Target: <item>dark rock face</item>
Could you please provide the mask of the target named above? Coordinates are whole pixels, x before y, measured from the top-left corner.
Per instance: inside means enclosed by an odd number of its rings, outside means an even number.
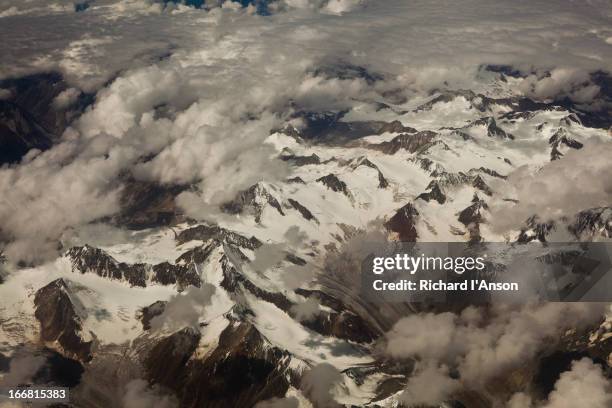
[[[378,187],[382,189],[387,188],[389,185],[388,181],[378,167],[378,166],[372,163],[367,157],[363,156],[353,160],[349,162],[350,165],[353,170],[361,166],[369,167],[377,171],[378,175],[379,185]]]
[[[176,239],[181,244],[194,240],[207,241],[214,239],[227,242],[232,245],[254,250],[263,244],[255,237],[247,238],[235,232],[216,226],[210,226],[202,224],[185,230],[180,232]]]
[[[10,79],[0,80],[0,88],[10,90],[13,95],[6,100],[0,101],[0,164],[18,162],[32,148],[43,150],[50,148],[53,143],[63,132],[70,122],[80,115],[94,100],[94,94],[80,93],[72,105],[64,107],[58,107],[52,102],[61,93],[69,87],[59,73],[43,73]]]
[[[507,65],[492,64],[488,64],[482,67],[486,71],[502,74],[510,77],[519,78],[522,76],[521,71],[511,66]]]
[[[549,138],[549,143],[551,146],[551,161],[560,159],[563,155],[559,149],[563,145],[568,147],[572,149],[581,149],[583,146],[583,144],[569,137],[566,130],[564,128],[560,128]]]
[[[180,389],[188,374],[185,370],[185,367],[196,348],[199,342],[201,335],[196,329],[188,327],[174,333],[169,336],[164,338],[152,348],[144,362],[145,369],[149,380],[175,390]]]
[[[4,355],[5,354],[0,353],[0,373],[5,373],[9,371],[10,366],[10,362],[11,358]]]
[[[553,146],[551,150],[550,157],[550,161],[553,161],[558,160],[563,157],[563,153],[562,153],[559,151],[558,146]]]
[[[488,137],[504,139],[514,139],[514,136],[506,132],[497,125],[496,120],[492,117],[485,117],[480,119],[473,122],[471,126],[486,126],[487,130],[487,135]]]
[[[65,351],[76,356],[80,361],[89,361],[92,357],[92,341],[85,341],[81,335],[82,329],[82,321],[81,317],[78,313],[77,308],[71,297],[70,290],[66,282],[61,278],[50,283],[36,292],[34,301],[35,307],[35,316],[41,324],[41,337],[43,341],[50,342],[57,341]]]
[[[289,204],[301,214],[303,218],[309,221],[312,220],[316,222],[318,222],[316,218],[311,212],[311,211],[297,201],[293,199],[289,198],[288,200]]]
[[[416,129],[403,125],[400,121],[396,120],[391,122],[385,123],[378,129],[377,134],[390,133],[416,133],[417,131]]]
[[[232,201],[222,204],[221,209],[225,212],[231,214],[240,214],[246,211],[252,213],[255,217],[256,222],[260,222],[265,203],[274,208],[279,214],[283,216],[285,215],[278,200],[264,187],[258,183],[245,190],[239,193]]]
[[[294,177],[286,180],[288,181],[286,182],[293,184],[305,184],[304,180],[300,177]]]
[[[419,215],[418,212],[411,203],[410,203],[399,209],[386,223],[385,227],[390,231],[397,233],[400,241],[411,242],[415,242],[418,236],[416,228],[416,219]]]
[[[504,106],[512,109],[511,114],[519,114],[532,113],[540,110],[547,111],[558,111],[565,110],[565,108],[559,104],[553,103],[540,102],[524,97],[510,97],[508,98],[503,98],[495,99],[495,103],[501,106]]]
[[[600,207],[582,211],[578,213],[568,228],[570,232],[574,234],[579,239],[597,236],[605,238],[612,238],[612,207]]]
[[[0,250],[0,284],[3,284],[5,279],[5,275],[6,273],[3,267],[3,265],[6,261],[6,259],[3,253]]]
[[[117,261],[111,256],[101,249],[87,245],[80,247],[73,247],[66,252],[71,261],[73,269],[82,273],[93,272],[102,277],[119,280],[127,281],[133,286],[146,287],[146,273],[147,271],[146,264],[140,263],[132,265]]]
[[[0,100],[0,164],[19,162],[31,149],[45,150],[51,147],[55,136],[53,135],[38,123],[34,117],[18,106],[10,102]]]
[[[163,339],[152,348],[145,361],[146,372],[149,381],[161,384],[173,390],[179,397],[181,407],[200,407],[215,408],[238,407],[251,407],[260,401],[275,397],[283,397],[289,387],[288,376],[290,357],[287,353],[270,345],[250,323],[232,321],[219,337],[218,347],[202,359],[195,357],[194,352],[200,340],[200,333],[192,328],[185,328]]]
[[[163,262],[152,266],[153,274],[152,280],[163,285],[172,285],[176,284],[179,290],[180,291],[184,290],[187,286],[192,285],[197,287],[201,287],[201,280],[195,268],[194,264],[183,265],[177,264],[174,265],[167,262]]]
[[[191,264],[201,264],[205,262],[214,250],[222,245],[222,243],[216,239],[213,239],[202,246],[196,247],[181,254],[176,260],[176,264],[188,265]]]
[[[472,176],[463,172],[459,172],[455,173],[451,172],[448,172],[441,168],[435,168],[430,174],[441,187],[454,186],[468,183],[472,180]]]
[[[473,137],[463,131],[459,130],[454,130],[452,133],[452,135],[458,136],[462,138],[464,141],[473,140]]]
[[[141,322],[143,326],[143,330],[149,330],[151,327],[150,323],[153,318],[160,315],[164,312],[167,302],[168,301],[157,301],[152,304],[148,306],[142,308],[140,312],[138,317]]]
[[[142,229],[170,225],[181,220],[181,212],[176,205],[175,200],[176,196],[189,188],[185,186],[174,185],[170,186],[164,186],[151,182],[139,181],[132,179],[128,179],[125,183],[120,200],[121,211],[113,220],[114,223],[132,229]]]
[[[507,179],[507,176],[505,176],[501,174],[494,170],[488,168],[482,167],[478,168],[477,170],[490,176],[502,179]],[[511,163],[508,159],[504,159],[505,162],[511,165]]]
[[[340,192],[350,198],[351,196],[350,192],[349,192],[346,184],[342,181],[335,175],[331,173],[316,180],[316,181],[321,183],[325,185],[329,189],[336,192]]]
[[[321,163],[320,157],[313,153],[309,156],[297,156],[292,154],[282,155],[281,160],[289,162],[296,166],[301,166],[317,164]]]
[[[561,119],[559,123],[564,126],[569,127],[571,127],[575,125],[582,125],[582,122],[579,117],[574,113],[572,113]]]
[[[426,192],[419,195],[416,199],[421,199],[428,202],[432,200],[436,201],[440,204],[444,204],[446,201],[446,197],[442,191],[438,183],[433,180],[428,187],[429,191]]]
[[[285,258],[285,260],[295,265],[301,266],[305,266],[308,262],[306,260],[294,254],[287,252]]]
[[[104,251],[100,249],[86,245],[82,247],[74,247],[67,251],[67,255],[71,260],[73,269],[82,273],[92,272],[102,277],[130,282],[132,286],[146,287],[149,271],[151,271],[151,281],[165,285],[177,285],[178,290],[181,291],[189,285],[200,287],[201,281],[194,264],[171,264],[167,262],[163,262],[159,264],[153,265],[141,263],[129,264],[123,262],[119,262]]]
[[[69,122],[95,100],[93,94],[80,94],[72,106],[60,109],[53,105],[53,101],[60,93],[68,89],[68,85],[59,73],[50,72],[25,76],[20,78],[8,79],[0,81],[0,88],[11,89],[14,96],[9,100],[24,110],[37,120],[39,124],[53,134],[58,136],[62,134]]]
[[[374,144],[368,145],[368,147],[390,155],[394,154],[401,149],[414,153],[418,151],[431,143],[436,136],[436,132],[427,131],[424,131],[413,134],[401,134],[397,136],[390,141],[382,142],[378,144]]]
[[[477,194],[474,194],[472,201],[473,204],[469,206],[460,212],[458,219],[462,224],[467,225],[484,221],[484,219],[481,213],[481,209],[487,209],[487,205],[484,201],[479,198]]]
[[[221,282],[221,287],[231,293],[238,293],[244,290],[246,290],[260,299],[273,304],[283,311],[287,311],[294,305],[284,294],[277,292],[272,292],[262,289],[256,285],[243,274],[238,271],[225,255],[221,261],[223,273],[223,279]]]
[[[384,189],[388,187],[389,185],[389,183],[381,171],[378,171],[379,186],[378,186],[379,188]]]
[[[480,234],[480,224],[485,221],[484,217],[482,214],[482,210],[488,208],[487,204],[476,195],[475,193],[471,205],[467,207],[459,213],[458,220],[467,227],[470,238],[469,242],[479,242],[483,239]]]
[[[343,62],[339,63],[325,65],[318,68],[313,71],[313,76],[329,79],[338,79],[342,80],[361,79],[370,85],[374,84],[377,81],[383,80],[384,76],[380,73],[372,72],[365,67]]]
[[[369,343],[379,337],[378,333],[371,327],[359,316],[346,310],[341,312],[322,313],[313,319],[302,322],[303,325],[318,333],[328,336],[333,336],[342,339],[353,341],[359,343]]]
[[[42,355],[46,357],[46,361],[33,378],[34,384],[40,384],[51,385],[61,387],[76,387],[79,383],[84,372],[84,367],[79,361],[66,357],[55,351],[46,348],[42,350]]]
[[[188,367],[189,372],[183,390],[181,406],[218,408],[233,407],[250,407],[262,400],[284,396],[289,386],[289,382],[287,373],[290,360],[290,356],[285,352],[268,344],[255,327],[248,323],[228,326],[222,333],[219,340],[219,346],[205,361],[195,360]]]
[[[481,176],[479,174],[474,180],[472,184],[472,186],[478,189],[488,196],[492,196],[492,191]]]
[[[522,229],[516,241],[520,243],[525,243],[530,242],[536,239],[541,242],[546,242],[546,236],[555,228],[555,224],[551,222],[543,222],[536,216],[531,216],[526,222],[526,227]]]

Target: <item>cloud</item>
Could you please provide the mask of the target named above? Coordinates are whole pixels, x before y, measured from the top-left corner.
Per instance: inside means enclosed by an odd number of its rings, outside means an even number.
[[[52,150],[41,154],[30,162],[21,166],[0,170],[0,189],[3,193],[0,199],[0,236],[11,242],[4,248],[8,259],[13,261],[22,260],[33,262],[44,260],[56,254],[58,245],[56,240],[67,227],[83,224],[113,213],[118,210],[117,199],[120,187],[111,182],[122,167],[124,157],[118,152],[112,150],[106,158],[84,154],[75,158],[79,143],[67,142]],[[107,142],[100,140],[102,144]]]
[[[547,345],[546,340],[550,338],[558,338],[569,328],[580,330],[600,321],[605,312],[605,305],[586,303],[545,303],[519,306],[501,305],[494,305],[484,314],[484,310],[472,307],[465,309],[459,316],[448,313],[435,314],[427,313],[409,316],[398,321],[390,332],[386,333],[386,353],[395,358],[417,358],[423,361],[447,365],[458,370],[462,382],[471,386],[481,386],[494,377],[521,364],[534,356]]]
[[[307,237],[307,235],[297,226],[291,226],[284,232],[282,243],[265,243],[254,251],[254,258],[249,266],[254,270],[258,272],[265,272],[272,268],[278,267],[282,265],[282,274],[279,278],[287,289],[295,289],[312,280],[316,271],[313,266],[309,264],[303,265],[292,265],[282,264],[287,258],[289,254],[295,255],[297,251],[301,248]]]
[[[159,4],[144,0],[94,2],[85,13],[74,13],[72,2],[65,2],[65,11],[49,9],[47,1],[27,2],[38,12],[17,17],[7,17],[3,28],[12,34],[11,40],[0,45],[3,55],[12,55],[11,64],[2,69],[15,73],[30,69],[60,65],[53,50],[77,49],[70,45],[87,34],[92,41],[107,38],[112,40],[85,54],[77,52],[73,62],[62,68],[68,76],[102,83],[117,72],[149,60],[145,58],[175,46],[185,49],[196,49],[200,44],[193,28],[197,26],[202,34],[241,36],[240,31],[265,29],[262,41],[278,54],[290,57],[298,55],[297,50],[289,51],[283,42],[291,41],[292,34],[305,27],[328,38],[325,43],[310,41],[301,43],[300,54],[339,56],[344,55],[365,59],[370,63],[398,75],[420,72],[425,66],[429,72],[455,72],[457,75],[442,75],[470,80],[476,72],[475,68],[484,63],[511,64],[522,67],[529,73],[534,67],[541,72],[551,69],[551,79],[535,86],[546,94],[555,89],[567,91],[563,82],[575,83],[586,72],[598,69],[610,70],[609,45],[609,2],[605,0],[583,3],[579,10],[565,1],[516,1],[511,4],[471,0],[459,6],[452,1],[430,2],[335,0],[286,0],[269,3],[268,8],[275,15],[263,19],[244,10],[229,7],[206,10],[170,8],[163,12]],[[4,0],[1,10],[25,8],[22,2]],[[30,28],[21,33],[14,30],[13,24],[30,22]],[[43,24],[37,24],[36,15],[45,12],[50,16]],[[78,73],[82,66],[95,67],[95,72]],[[406,38],[410,39],[411,47],[397,47]],[[27,47],[35,43],[38,54],[33,59],[34,49]],[[155,32],[147,29],[149,24],[157,26]],[[290,19],[292,23],[290,28],[282,23]],[[423,75],[424,81],[433,75]],[[136,20],[147,24],[134,24]]]
[[[8,40],[0,43],[0,54],[11,56],[0,64],[0,78],[50,70],[61,70],[72,89],[97,93],[95,103],[63,134],[60,143],[47,152],[29,155],[20,166],[0,169],[0,222],[3,241],[10,241],[5,253],[13,260],[41,261],[57,255],[58,241],[65,231],[108,217],[118,211],[122,174],[162,184],[189,184],[192,188],[177,199],[187,216],[205,219],[218,204],[258,181],[283,180],[290,170],[285,162],[275,159],[277,151],[265,142],[271,130],[284,123],[296,109],[347,109],[363,100],[381,101],[389,90],[398,90],[402,95],[421,94],[443,87],[471,88],[480,81],[478,68],[484,63],[513,64],[535,74],[524,81],[523,91],[546,99],[567,95],[587,101],[595,89],[585,84],[588,72],[598,69],[610,70],[608,9],[605,2],[593,1],[577,9],[567,2],[518,1],[498,7],[494,3],[472,0],[458,7],[455,2],[359,1],[346,0],[312,1],[287,0],[271,8],[272,16],[255,16],[249,10],[220,6],[203,10],[181,7],[161,9],[159,4],[143,0],[94,2],[84,13],[75,13],[72,2],[62,2],[54,8],[41,1],[24,3],[4,0],[0,10],[15,8],[29,12],[4,18],[0,31]],[[385,74],[372,84],[363,78],[330,78],[314,74],[319,67],[340,61]],[[77,92],[71,90],[57,96],[56,105],[70,104]],[[410,38],[410,47],[398,47]],[[561,161],[572,162],[570,153]],[[606,182],[597,179],[592,188]]]
[[[179,330],[185,327],[198,327],[200,320],[203,316],[203,310],[211,304],[211,299],[215,292],[215,286],[204,282],[201,287],[190,286],[183,292],[175,295],[169,299],[162,314],[151,319],[151,328],[155,330],[165,329],[163,330],[174,331]]]
[[[573,362],[570,370],[561,374],[555,385],[553,390],[548,396],[545,401],[534,403],[529,395],[521,392],[514,394],[508,402],[507,408],[571,408],[578,407],[601,408],[608,407],[612,402],[612,382],[605,375],[601,366],[593,363],[590,359],[584,358]]]
[[[324,9],[329,12],[333,14],[342,14],[350,11],[355,9],[364,2],[361,0],[329,0],[326,4]]]
[[[46,362],[46,358],[42,356],[31,354],[25,354],[21,355],[17,355],[10,359],[8,372],[3,375],[0,379],[0,386],[9,388],[17,386],[31,381],[33,376],[43,367]]]
[[[305,301],[297,304],[292,307],[291,311],[295,316],[298,321],[308,321],[312,319],[317,316],[320,312],[320,306],[317,300],[313,298],[309,298]]]
[[[526,95],[538,99],[560,99],[567,97],[577,102],[591,102],[600,90],[599,86],[591,83],[590,78],[587,72],[571,68],[555,68],[545,75],[541,76],[535,75],[530,75],[520,81],[519,87]]]
[[[341,15],[357,8],[367,2],[367,0],[280,0],[276,2],[270,2],[270,8],[273,10],[284,10],[288,9],[309,10],[318,11],[325,14]]]
[[[340,407],[340,404],[335,401],[333,395],[333,389],[342,382],[342,374],[333,366],[327,363],[322,363],[313,367],[304,374],[301,380],[300,388],[308,400],[312,402],[315,407],[320,408],[333,408]]]
[[[56,109],[64,109],[70,106],[76,102],[81,93],[78,89],[72,88],[68,88],[60,93],[57,97],[55,97],[52,103]]]
[[[555,389],[549,394],[547,403],[543,404],[542,408],[571,408],[575,407],[604,408],[609,407],[612,403],[612,383],[604,374],[601,366],[595,364],[587,358],[572,362],[571,370],[562,374],[555,385]]]
[[[515,205],[505,201],[490,202],[491,215],[490,220],[492,228],[499,232],[520,228],[529,217],[537,215],[544,220],[557,220],[563,217],[570,217],[582,210],[590,208],[609,205],[612,199],[612,180],[606,176],[612,172],[612,164],[609,159],[612,155],[612,144],[603,142],[592,137],[581,150],[571,150],[561,159],[547,163],[536,171],[527,166],[520,167],[508,175],[507,183],[498,183],[501,189],[498,196],[515,198],[520,202]]]
[[[122,399],[122,408],[174,408],[179,406],[178,402],[174,396],[164,394],[155,386],[150,386],[145,380],[139,379],[135,379],[125,385],[125,393]]]
[[[433,364],[427,364],[424,368],[417,367],[416,371],[409,379],[402,393],[399,397],[399,401],[411,405],[419,405],[436,406],[442,403],[449,398],[452,393],[458,390],[461,386],[459,381],[449,377],[448,368],[444,366],[439,367]]]
[[[391,331],[387,333],[388,342],[386,348],[387,353],[395,357],[411,357],[417,355],[426,359],[430,358],[435,359],[445,355],[451,346],[456,326],[456,315],[448,313],[416,315],[406,317],[397,322]]]
[[[532,400],[530,396],[524,393],[520,392],[514,394],[510,399],[507,404],[507,408],[532,408]]]

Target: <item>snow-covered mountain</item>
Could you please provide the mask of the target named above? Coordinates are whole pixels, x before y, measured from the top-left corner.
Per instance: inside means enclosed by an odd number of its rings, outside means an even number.
[[[259,181],[217,206],[214,221],[197,220],[183,213],[174,201],[182,192],[196,187],[137,182],[127,174],[118,216],[99,220],[111,226],[108,239],[100,234],[74,235],[62,241],[61,257],[37,266],[23,266],[4,277],[0,287],[0,357],[9,360],[25,347],[42,347],[85,369],[78,386],[72,389],[72,404],[81,407],[121,406],[123,397],[117,390],[141,378],[187,407],[247,407],[276,398],[290,406],[327,406],[315,394],[322,385],[303,388],[303,377],[314,367],[329,364],[340,374],[325,390],[337,404],[348,406],[393,407],[406,403],[405,395],[415,364],[414,358],[395,360],[383,352],[389,333],[401,318],[423,311],[411,304],[372,304],[359,295],[359,242],[374,232],[390,240],[434,242],[519,242],[557,240],[609,240],[612,229],[612,207],[581,207],[572,214],[548,219],[534,206],[520,210],[525,194],[516,173],[546,177],[551,166],[571,165],[590,156],[575,154],[584,149],[611,149],[608,129],[587,125],[590,113],[552,102],[537,102],[514,93],[515,78],[494,70],[484,70],[481,91],[445,91],[396,103],[364,102],[349,110],[316,112],[297,110],[265,139],[291,171],[285,178]],[[542,396],[553,390],[546,382],[568,368],[569,356],[590,356],[610,367],[610,325],[597,320],[588,326],[542,343],[522,366],[509,364],[505,378],[493,377],[479,389],[467,385],[454,391],[443,406],[485,408],[520,391]],[[48,141],[44,133],[32,136],[40,143]]]

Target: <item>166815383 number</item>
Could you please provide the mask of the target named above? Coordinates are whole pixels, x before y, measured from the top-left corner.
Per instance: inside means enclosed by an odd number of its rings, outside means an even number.
[[[49,402],[69,402],[69,389],[66,387],[50,387],[32,386],[30,387],[25,387],[5,388],[0,391],[0,401],[5,400],[14,400],[24,402],[40,402],[44,401]]]

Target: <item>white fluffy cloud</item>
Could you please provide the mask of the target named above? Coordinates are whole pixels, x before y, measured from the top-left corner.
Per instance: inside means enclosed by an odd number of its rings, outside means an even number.
[[[403,392],[399,398],[400,401],[411,405],[420,405],[435,406],[441,404],[450,397],[452,393],[460,389],[460,381],[449,377],[448,368],[444,366],[439,367],[434,364],[429,363],[423,368],[417,368],[416,372],[410,377]]]
[[[462,382],[470,386],[481,386],[497,375],[521,364],[546,346],[546,340],[560,336],[570,327],[577,330],[600,321],[605,311],[605,305],[582,303],[544,303],[521,306],[495,305],[485,314],[482,309],[472,307],[465,310],[458,316],[450,313],[434,314],[429,313],[410,316],[399,320],[391,331],[387,333],[386,353],[396,358],[416,358],[436,364],[446,364],[457,369]]]
[[[36,8],[38,12],[4,19],[2,29],[12,34],[0,46],[3,55],[11,55],[11,63],[4,63],[0,75],[57,66],[74,79],[107,78],[128,67],[151,60],[171,49],[200,47],[199,38],[208,35],[214,40],[224,33],[238,34],[247,29],[268,46],[271,53],[285,56],[289,65],[293,56],[318,54],[350,57],[397,74],[416,75],[426,67],[430,79],[432,71],[442,72],[445,81],[455,73],[467,81],[481,63],[513,64],[527,71],[553,69],[550,78],[529,79],[541,95],[551,96],[554,90],[566,91],[584,76],[585,70],[610,69],[610,2],[606,0],[583,2],[580,7],[564,1],[539,1],[492,2],[472,0],[459,4],[449,0],[439,2],[391,0],[386,1],[346,0],[286,0],[269,3],[274,15],[262,18],[232,7],[204,10],[170,9],[162,12],[154,2],[145,0],[117,1],[109,0],[95,1],[85,13],[74,13],[72,2],[54,2],[65,7],[49,8],[48,2],[36,1],[27,3],[5,0],[0,5],[0,10]],[[292,34],[306,28],[328,39],[322,43],[320,38],[302,39],[298,46],[288,48]],[[84,33],[89,42],[96,45],[89,48],[82,40]],[[78,72],[84,67],[96,68],[83,74]],[[39,24],[41,15],[47,14],[43,24]],[[229,55],[235,51],[228,47]]]
[[[166,305],[162,314],[154,317],[151,321],[151,327],[157,330],[162,329],[170,331],[174,331],[179,330],[185,327],[197,327],[203,315],[204,309],[211,304],[211,299],[215,292],[215,286],[205,283],[199,288],[194,286],[190,286],[182,293],[178,293],[171,298]]]
[[[0,199],[0,232],[12,242],[5,251],[10,260],[38,261],[54,254],[57,249],[57,239],[68,227],[82,224],[112,213],[118,209],[117,204],[118,189],[111,186],[112,181],[121,168],[124,157],[122,153],[109,149],[109,157],[92,156],[85,154],[75,157],[79,149],[78,142],[66,142],[39,156],[27,164],[13,168],[0,170],[0,189],[3,193]],[[99,140],[100,144],[107,144],[108,140]]]
[[[313,367],[304,374],[301,380],[300,388],[304,394],[315,407],[322,408],[339,408],[341,405],[334,400],[334,389],[342,383],[342,374],[332,365],[326,363],[322,363]]]
[[[299,321],[307,321],[312,319],[317,316],[320,312],[320,306],[317,300],[313,298],[310,298],[305,301],[301,303],[294,305],[291,310],[295,314],[295,318]]]
[[[612,403],[612,382],[605,375],[601,366],[594,364],[588,357],[583,359],[574,361],[569,371],[562,373],[560,377],[557,381],[553,390],[548,396],[546,400],[535,403],[530,396],[524,393],[515,393],[508,402],[507,408],[574,408],[578,407],[599,408],[609,407]]]
[[[605,408],[612,405],[612,382],[606,378],[601,367],[588,359],[585,358],[581,360],[573,362],[571,370],[561,374],[560,379],[555,383],[555,388],[548,397],[548,401],[544,404],[542,408],[572,408],[576,407]]]
[[[532,400],[530,396],[524,393],[520,392],[514,394],[510,399],[507,404],[507,408],[532,408]]]
[[[56,109],[63,109],[68,107],[76,102],[78,98],[81,93],[78,89],[74,88],[69,88],[62,92],[53,100],[53,104]]]
[[[612,197],[612,179],[604,175],[612,173],[612,145],[593,138],[581,150],[571,150],[561,159],[546,164],[536,171],[526,166],[518,168],[509,175],[507,182],[499,185],[504,189],[499,196],[515,198],[519,201],[516,205],[506,201],[492,202],[491,213],[490,221],[494,229],[501,231],[520,228],[529,217],[537,215],[543,220],[557,220],[563,217],[570,217],[584,209],[609,205]]]
[[[518,87],[527,95],[539,99],[551,99],[568,97],[577,102],[588,102],[592,100],[600,90],[599,86],[590,83],[589,77],[585,71],[569,68],[555,68],[548,74],[543,76],[531,75],[522,80]]]

